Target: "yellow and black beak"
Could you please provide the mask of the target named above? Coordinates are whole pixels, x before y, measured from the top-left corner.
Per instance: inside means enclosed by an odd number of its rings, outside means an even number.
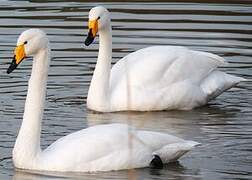
[[[22,61],[25,57],[26,56],[25,53],[25,49],[24,44],[17,46],[14,51],[14,56],[10,66],[9,67],[7,71],[8,75],[10,73],[17,68],[17,67]]]
[[[92,43],[97,33],[98,29],[98,19],[90,21],[88,23],[89,32],[87,37],[85,41],[85,45],[88,46]]]

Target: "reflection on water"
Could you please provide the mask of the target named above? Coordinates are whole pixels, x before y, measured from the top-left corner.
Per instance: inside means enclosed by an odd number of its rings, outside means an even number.
[[[248,1],[237,1],[233,0],[231,5],[228,1],[221,0],[217,1],[209,0],[152,1],[144,2],[106,1],[106,3],[89,1],[16,1],[0,0],[0,74],[0,173],[0,179],[122,179],[132,178],[141,179],[229,179],[233,178],[242,179],[251,179],[252,173],[252,156],[251,152],[252,136],[252,85],[251,81],[252,73],[251,51],[252,43],[252,3]],[[11,158],[11,153],[21,122],[27,87],[27,81],[30,75],[31,60],[27,59],[11,76],[5,73],[11,59],[17,36],[24,30],[32,27],[38,27],[46,31],[50,39],[52,51],[51,67],[49,72],[47,100],[42,130],[42,147],[44,148],[60,137],[89,126],[115,122],[127,123],[142,129],[165,132],[187,139],[195,140],[203,144],[186,155],[177,163],[170,164],[161,170],[139,169],[132,171],[121,171],[101,173],[83,173],[79,174],[65,173],[31,172],[14,170]],[[84,47],[84,41],[87,31],[86,22],[89,9],[101,3],[112,12],[113,38],[113,63],[128,53],[150,45],[179,45],[186,46],[192,49],[213,52],[226,58],[230,65],[221,69],[226,72],[249,79],[222,95],[204,107],[190,111],[134,112],[112,113],[95,113],[86,109],[86,102],[87,92],[96,61],[98,48],[98,39],[88,48]]]
[[[199,170],[193,170],[188,169],[180,164],[179,162],[175,162],[165,166],[163,170],[157,169],[151,169],[147,168],[145,169],[141,169],[137,172],[133,170],[129,176],[129,172],[125,171],[117,171],[98,173],[100,172],[94,173],[59,173],[53,172],[49,173],[41,172],[32,172],[22,171],[18,170],[14,172],[13,180],[28,180],[26,179],[33,180],[33,179],[40,180],[64,179],[83,179],[84,176],[86,180],[112,179],[128,179],[128,177],[132,177],[132,179],[150,179],[158,177],[160,177],[160,179],[167,179],[168,174],[170,178],[178,178],[177,174],[184,174],[184,176],[189,176],[196,179],[201,179],[202,176],[200,175]]]

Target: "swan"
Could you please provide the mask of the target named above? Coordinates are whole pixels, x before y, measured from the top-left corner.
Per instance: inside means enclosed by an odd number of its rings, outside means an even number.
[[[15,168],[42,171],[79,172],[106,171],[145,167],[161,167],[166,163],[176,160],[194,147],[200,143],[192,141],[187,141],[177,137],[168,134],[150,131],[138,130],[125,124],[109,124],[93,126],[70,134],[59,139],[42,151],[40,144],[41,123],[43,115],[46,87],[50,57],[49,41],[44,32],[39,29],[30,29],[25,31],[19,36],[15,50],[13,59],[7,71],[8,74],[14,71],[26,56],[33,56],[33,63],[31,75],[28,85],[28,90],[26,99],[22,124],[15,143],[12,155]]]
[[[208,102],[222,93],[245,79],[224,73],[216,69],[219,66],[227,63],[223,57],[210,53],[192,50],[185,47],[177,46],[155,46],[144,48],[129,54],[121,59],[111,68],[112,44],[112,33],[110,21],[110,14],[108,10],[101,6],[90,9],[88,26],[89,30],[88,35],[85,41],[85,45],[88,46],[93,42],[98,31],[99,33],[99,50],[97,62],[88,92],[87,103],[87,107],[92,110],[102,112],[125,111],[146,111],[169,110],[175,109],[184,110],[189,110],[204,105]]]

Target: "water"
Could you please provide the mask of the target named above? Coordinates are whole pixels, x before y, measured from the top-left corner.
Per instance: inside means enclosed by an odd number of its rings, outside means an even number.
[[[245,179],[252,179],[252,85],[251,81],[252,71],[251,51],[252,45],[252,3],[248,1],[234,1],[230,4],[223,0],[215,1],[205,1],[201,4],[199,0],[172,2],[163,1],[133,2],[107,1],[106,3],[87,1],[35,1],[12,1],[0,0],[0,111],[0,179],[128,179]],[[27,59],[13,74],[7,75],[6,70],[12,57],[17,37],[24,30],[33,27],[37,27],[46,31],[50,38],[52,51],[52,58],[48,84],[47,100],[42,131],[42,144],[43,148],[62,136],[89,126],[97,124],[116,122],[130,123],[138,128],[170,133],[183,138],[198,141],[203,144],[186,155],[177,163],[170,164],[161,170],[150,170],[149,168],[137,169],[133,171],[123,171],[100,173],[84,173],[80,174],[58,173],[50,173],[15,171],[12,164],[11,153],[22,118],[23,109],[31,66],[31,60]],[[87,92],[96,61],[98,44],[97,38],[94,44],[88,47],[84,47],[84,40],[87,33],[87,14],[90,8],[100,4],[104,5],[112,12],[113,38],[113,63],[128,53],[150,45],[179,45],[186,46],[192,49],[206,51],[218,54],[226,58],[230,65],[221,69],[226,72],[247,78],[247,82],[240,83],[238,87],[232,89],[211,102],[205,107],[186,112],[182,111],[134,113],[122,113],[96,114],[86,109],[86,103]]]

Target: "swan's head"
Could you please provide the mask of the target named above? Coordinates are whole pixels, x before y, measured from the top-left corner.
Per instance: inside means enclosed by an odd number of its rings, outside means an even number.
[[[30,56],[32,56],[39,52],[42,49],[44,49],[48,47],[48,44],[49,42],[47,38],[45,33],[42,30],[38,29],[31,29],[24,31],[19,37],[17,41],[17,45],[14,51],[14,56],[12,62],[7,71],[8,74],[12,72],[15,68],[16,69],[19,64],[23,61],[25,57]]]
[[[89,13],[89,19],[88,24],[89,32],[87,37],[85,41],[85,45],[87,46],[91,44],[93,41],[97,33],[97,32],[110,27],[110,16],[109,11],[105,8],[101,6],[97,6],[97,7],[92,8]]]

